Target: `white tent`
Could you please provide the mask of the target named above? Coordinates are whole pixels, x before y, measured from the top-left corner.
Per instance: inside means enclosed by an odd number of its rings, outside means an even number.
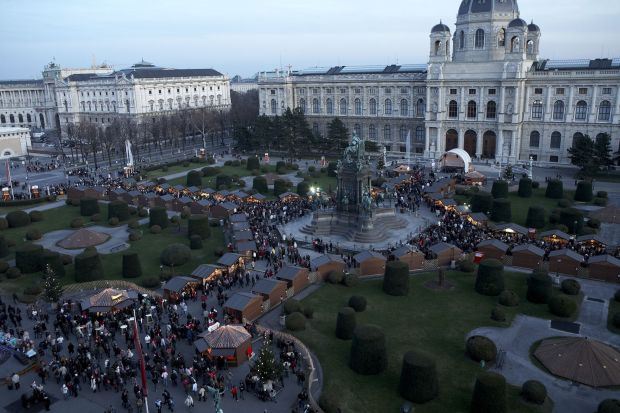
[[[470,172],[471,163],[472,161],[470,156],[465,150],[456,148],[458,149],[453,149],[443,154],[440,159],[441,165],[443,167],[447,166],[452,167],[463,167],[465,173]]]

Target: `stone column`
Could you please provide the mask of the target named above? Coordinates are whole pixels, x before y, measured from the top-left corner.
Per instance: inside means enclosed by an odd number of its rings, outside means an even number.
[[[465,129],[463,128],[459,128],[458,133],[458,148],[460,149],[464,149],[464,139]]]
[[[504,147],[503,149],[504,142],[503,131],[501,128],[498,132],[496,144],[496,155],[495,153],[496,160],[498,160],[503,163],[504,161]]]
[[[482,153],[483,135],[481,131],[479,130],[477,130],[476,149],[476,157],[479,158],[480,158]]]

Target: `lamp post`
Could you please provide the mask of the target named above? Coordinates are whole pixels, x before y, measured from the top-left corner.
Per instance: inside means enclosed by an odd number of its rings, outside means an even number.
[[[529,158],[529,177],[532,181],[533,179],[533,158],[531,155]]]

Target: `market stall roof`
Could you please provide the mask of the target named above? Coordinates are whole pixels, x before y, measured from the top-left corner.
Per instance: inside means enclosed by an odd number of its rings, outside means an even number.
[[[280,194],[279,197],[281,199],[287,198],[288,197],[299,198],[299,195],[295,193],[291,192],[287,192]]]
[[[495,230],[497,231],[501,231],[511,233],[511,232],[516,233],[518,233],[522,235],[528,235],[530,231],[526,228],[520,225],[513,223],[506,223],[504,224],[499,224],[495,226]]]
[[[197,280],[191,277],[185,276],[175,276],[165,283],[162,290],[166,290],[176,292],[181,292],[188,284],[197,282]]]
[[[457,202],[454,199],[448,198],[441,201],[444,206],[457,206]]]
[[[592,241],[597,242],[604,245],[607,245],[607,242],[601,237],[595,234],[591,235],[584,235],[577,238],[577,242],[579,243],[590,242]]]
[[[265,294],[269,295],[279,286],[284,286],[285,290],[287,285],[285,281],[275,279],[271,278],[261,278],[252,289],[252,292],[258,294]]]
[[[161,196],[161,200],[163,200],[165,202],[171,201],[175,199],[175,197],[174,196],[170,194],[166,194],[166,195]]]
[[[199,188],[195,186],[191,186],[187,188],[188,191],[192,193],[195,193],[199,191]]]
[[[384,261],[387,260],[385,256],[384,255],[380,253],[375,251],[370,250],[368,251],[363,251],[357,254],[353,257],[356,262],[361,263],[366,261],[370,259],[376,258],[384,260]]]
[[[247,222],[247,216],[243,213],[236,213],[238,214],[231,215],[229,218],[230,222],[232,223]]]
[[[279,270],[276,276],[278,278],[293,281],[295,278],[299,273],[299,272],[304,270],[304,268],[293,266],[286,266]]]
[[[344,264],[344,262],[340,256],[332,255],[328,254],[324,254],[319,256],[312,259],[311,259],[310,263],[312,268],[316,268],[321,266],[332,262],[336,262]]]
[[[501,241],[496,239],[488,239],[482,241],[478,243],[477,248],[479,248],[487,246],[491,246],[505,252],[508,250],[508,245]]]
[[[602,263],[604,262],[615,265],[615,266],[620,267],[620,259],[610,255],[599,255],[597,256],[593,256],[589,258],[588,262],[589,264],[598,263]]]
[[[225,209],[229,211],[234,211],[234,210],[239,207],[235,204],[229,201],[227,201],[220,204],[219,205]]]
[[[248,196],[249,195],[245,192],[241,190],[235,190],[237,191],[233,191],[230,195],[243,199],[247,198]]]
[[[538,247],[532,244],[520,244],[522,245],[515,246],[512,250],[513,253],[517,252],[526,251],[532,253],[541,257],[545,255],[545,251]]]
[[[244,241],[253,240],[254,236],[252,232],[248,229],[244,229],[240,230],[233,230],[233,238],[240,241],[242,240]]]
[[[199,338],[194,342],[197,349],[201,353],[210,349],[212,349],[214,355],[218,356],[223,355],[230,355],[234,354],[235,350],[253,338],[242,325],[227,325],[225,326],[221,326],[211,332],[204,332],[198,335]],[[214,352],[217,350],[221,350],[218,352]],[[224,353],[220,351],[224,349]]]
[[[235,244],[235,247],[236,251],[240,252],[253,251],[258,251],[258,249],[256,246],[256,242],[254,241],[240,241]]]
[[[465,174],[465,177],[475,179],[484,179],[485,177],[485,175],[477,171],[472,171]]]
[[[478,212],[474,213],[470,213],[469,216],[474,220],[478,222],[487,221],[489,220],[488,216],[485,214],[481,212]]]
[[[177,191],[183,191],[185,188],[186,187],[180,184],[178,184],[174,186],[173,189]]]
[[[228,267],[238,262],[242,255],[235,253],[228,252],[230,253],[225,253],[223,256],[218,259],[217,264],[219,264]]]
[[[560,257],[566,256],[574,260],[579,262],[583,262],[584,261],[584,257],[573,250],[569,249],[561,249],[559,250],[555,250],[550,253],[549,254],[549,258]]]
[[[241,222],[234,222],[232,227],[233,229],[233,231],[238,231],[245,230],[250,228],[250,226],[249,222],[245,221]]]
[[[402,257],[408,254],[413,252],[417,252],[411,246],[407,245],[404,245],[400,247],[391,252],[396,257]]]
[[[534,352],[534,357],[540,361],[552,374],[565,378],[572,381],[595,387],[620,386],[620,352],[616,349],[601,342],[582,337],[564,337],[543,340]]]
[[[540,233],[539,236],[541,238],[545,238],[550,237],[550,238],[554,237],[569,241],[568,240],[572,239],[570,235],[564,232],[557,229],[553,229],[545,232]]]
[[[454,248],[459,249],[455,245],[444,242],[440,242],[430,247],[429,250],[435,254],[438,255],[447,250],[456,249]]]
[[[121,290],[113,288],[107,288],[97,292],[92,295],[81,300],[80,302],[82,310],[89,310],[92,312],[105,312],[109,311],[113,308],[120,309],[130,306],[138,300],[138,292],[131,290]]]
[[[210,264],[201,264],[191,272],[190,276],[201,279],[208,278],[218,271],[222,270],[222,267],[216,265]]]
[[[238,292],[234,294],[225,302],[224,307],[240,311],[246,310],[245,309],[249,303],[258,298],[262,301],[262,298],[259,296],[251,293],[245,292]]]
[[[257,193],[250,195],[250,199],[251,198],[261,201],[266,199],[266,196],[260,193]]]

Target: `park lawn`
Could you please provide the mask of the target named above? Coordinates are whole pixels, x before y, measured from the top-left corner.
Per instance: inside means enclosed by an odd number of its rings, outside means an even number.
[[[620,334],[620,328],[615,327],[612,322],[613,318],[616,313],[620,313],[620,302],[616,301],[612,298],[610,300],[608,314],[608,319],[607,326],[610,331],[617,334]]]
[[[327,172],[320,172],[320,175],[317,177],[313,177],[308,174],[304,176],[304,180],[312,187],[316,187],[320,188],[321,192],[326,192],[328,193],[335,192],[337,188],[337,178],[328,176]]]
[[[319,357],[325,380],[323,389],[336,388],[343,412],[370,411],[398,411],[405,400],[400,397],[397,390],[403,355],[409,350],[418,349],[429,353],[436,358],[440,389],[438,398],[426,404],[416,406],[416,413],[468,412],[476,375],[483,370],[480,365],[467,358],[464,352],[466,334],[477,327],[486,326],[502,327],[509,324],[496,322],[490,319],[490,313],[496,305],[497,298],[478,295],[474,290],[475,275],[450,271],[445,278],[455,286],[451,291],[438,291],[427,289],[423,284],[435,278],[435,273],[426,273],[412,276],[410,292],[407,297],[392,297],[382,293],[381,280],[362,282],[352,289],[339,285],[326,285],[303,301],[303,305],[315,309],[313,319],[308,321],[305,331],[294,333]],[[346,305],[350,295],[362,295],[368,300],[366,311],[357,314],[357,325],[370,323],[381,326],[385,333],[388,352],[388,370],[377,376],[360,376],[347,367],[351,342],[337,339],[334,334],[338,309]],[[514,290],[521,298],[521,304],[515,308],[505,308],[508,320],[512,320],[517,313],[523,312],[535,316],[550,317],[546,305],[535,305],[525,301],[525,274],[505,273],[506,288]],[[509,412],[550,412],[550,406],[538,407],[524,404],[519,400],[517,388],[509,387]]]
[[[182,164],[170,166],[168,166],[166,172],[161,168],[151,171],[145,171],[142,175],[145,180],[157,180],[158,178],[177,173],[184,172],[188,172],[194,169],[209,166],[207,163],[198,163],[190,162],[189,166],[183,166]]]
[[[252,171],[248,170],[244,165],[240,166],[223,166],[211,165],[217,167],[220,171],[217,175],[223,175],[243,177],[252,175]],[[202,177],[202,187],[216,189],[215,186],[216,176]],[[169,181],[167,182],[173,186],[179,184],[185,186],[187,183],[186,175]],[[275,165],[261,165],[261,169],[260,173],[263,174],[271,172],[275,172]],[[265,172],[262,172],[264,168]]]

